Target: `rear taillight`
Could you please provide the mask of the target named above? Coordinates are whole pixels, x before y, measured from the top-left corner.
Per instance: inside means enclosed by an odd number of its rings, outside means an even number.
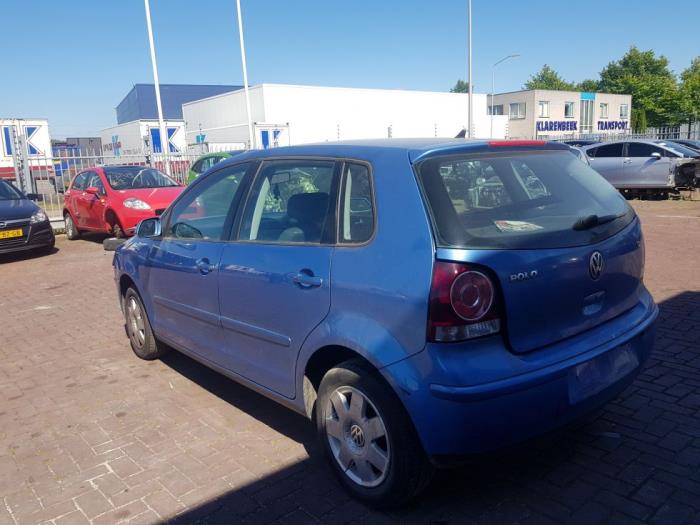
[[[455,342],[498,333],[500,329],[499,307],[495,287],[491,279],[485,272],[461,263],[437,261],[434,266],[429,304],[428,339],[434,342]]]

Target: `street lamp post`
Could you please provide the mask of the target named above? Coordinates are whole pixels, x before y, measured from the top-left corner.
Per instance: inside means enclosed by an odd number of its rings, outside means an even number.
[[[468,0],[468,125],[467,138],[473,138],[473,113],[472,109],[473,95],[472,68],[472,1]]]
[[[493,114],[494,108],[495,82],[495,70],[496,66],[505,61],[511,58],[515,58],[521,56],[518,54],[511,54],[501,59],[492,65],[492,84],[491,93],[490,114],[490,137],[493,138]]]

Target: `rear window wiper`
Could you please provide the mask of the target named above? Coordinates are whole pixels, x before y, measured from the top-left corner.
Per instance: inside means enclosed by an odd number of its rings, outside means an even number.
[[[626,215],[626,212],[619,214],[613,214],[598,216],[600,215],[593,214],[579,218],[574,224],[572,228],[577,231],[587,230],[603,224],[611,222]]]

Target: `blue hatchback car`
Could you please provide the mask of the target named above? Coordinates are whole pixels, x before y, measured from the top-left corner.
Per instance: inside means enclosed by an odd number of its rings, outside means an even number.
[[[197,180],[160,217],[142,221],[136,236],[117,248],[114,259],[115,278],[132,348],[139,357],[153,360],[172,348],[313,419],[332,467],[352,495],[375,505],[399,505],[428,485],[434,467],[513,444],[566,423],[612,399],[632,381],[651,351],[658,309],[643,283],[644,247],[640,221],[620,193],[561,144],[538,141],[399,140],[395,139],[302,146],[244,153],[219,164]]]

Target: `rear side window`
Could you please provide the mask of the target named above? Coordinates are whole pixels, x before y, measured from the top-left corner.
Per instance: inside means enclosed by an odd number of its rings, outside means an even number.
[[[623,157],[623,143],[616,143],[614,144],[610,144],[598,147],[588,151],[588,155],[593,158],[618,157]]]
[[[340,227],[339,244],[360,244],[369,240],[373,234],[374,218],[374,209],[370,176],[368,166],[359,164],[349,163],[345,165],[340,203]]]
[[[596,172],[566,151],[533,151],[436,157],[425,160],[416,167],[433,222],[438,244],[449,247],[472,248],[525,249],[567,247],[595,243],[612,235],[634,220],[634,213],[620,194]],[[581,219],[593,215],[604,218],[601,224],[587,229],[574,229],[574,225]]]

